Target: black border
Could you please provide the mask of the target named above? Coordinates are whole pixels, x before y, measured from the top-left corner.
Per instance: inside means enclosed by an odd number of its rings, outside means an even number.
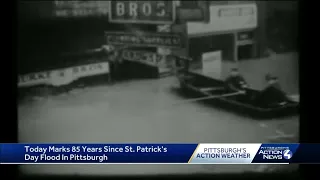
[[[318,59],[317,52],[319,51],[317,41],[319,32],[316,17],[318,10],[310,10],[313,6],[309,1],[299,1],[300,16],[299,21],[300,67],[300,94],[303,94],[299,102],[305,105],[300,106],[301,110],[300,115],[301,120],[300,123],[300,142],[303,143],[319,142],[318,137],[311,134],[316,134],[317,130],[316,125],[319,117],[317,112],[313,118],[311,114],[320,110],[317,107],[312,105],[319,102],[316,99],[319,93],[317,87],[315,87],[317,79],[312,76],[308,77],[308,73],[314,73],[314,77],[319,69],[315,64]],[[11,17],[13,21],[10,25],[13,29],[5,28],[0,28],[3,30],[8,30],[8,33],[3,31],[2,35],[13,33],[11,43],[13,48],[2,53],[10,52],[12,53],[12,57],[11,61],[4,59],[2,61],[4,77],[2,80],[3,86],[8,80],[8,86],[2,88],[2,90],[9,91],[3,93],[3,98],[9,102],[2,103],[3,107],[1,123],[2,142],[17,142],[17,91],[16,80],[17,82],[16,64],[17,52],[16,54],[17,44],[17,14],[16,10],[17,4],[14,3],[17,1],[3,1],[12,3],[13,8],[12,15],[3,16],[3,18]],[[73,176],[51,176],[53,178],[57,178],[62,179],[67,178],[72,178],[97,179],[102,178],[106,179],[127,178],[151,179],[178,178],[180,177],[184,179],[232,179],[253,179],[268,178],[269,180],[272,178],[300,179],[307,174],[312,175],[307,171],[312,169],[311,165],[300,165],[300,173],[266,174],[254,174],[250,173],[238,174],[204,175],[199,174],[191,175],[183,175],[179,176],[175,175],[161,176],[138,176],[130,177],[112,176],[108,177],[94,176],[81,177]],[[17,165],[2,165],[1,169],[9,169],[2,173],[3,176],[12,175],[17,176],[18,174]],[[20,175],[19,178],[29,179],[49,178],[50,176],[24,176]],[[8,79],[8,73],[4,72],[10,65],[13,65],[12,73],[12,77]],[[13,112],[7,111],[7,107],[13,108]],[[10,94],[14,97],[4,98]],[[308,81],[309,79],[313,80],[313,84]],[[7,7],[4,3],[1,7]],[[306,13],[314,13],[312,14],[306,15]],[[310,94],[310,102],[308,102],[309,96]],[[306,8],[307,4],[311,7]],[[315,70],[310,69],[314,66]],[[4,65],[4,63],[9,63],[8,65]],[[8,88],[10,84],[12,89]],[[310,88],[306,89],[309,84]],[[8,112],[8,116],[4,114]],[[1,43],[6,46],[6,43]],[[312,127],[316,128],[313,131]],[[309,40],[312,42],[307,43]],[[313,89],[316,92],[312,92]]]

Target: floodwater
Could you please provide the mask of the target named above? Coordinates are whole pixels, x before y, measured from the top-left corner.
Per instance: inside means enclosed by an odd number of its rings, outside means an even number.
[[[161,79],[147,80],[135,80],[108,85],[75,90],[69,94],[43,98],[19,105],[18,111],[19,123],[19,141],[23,143],[40,143],[44,142],[61,143],[137,143],[141,142],[160,143],[255,143],[270,142],[270,136],[283,136],[297,134],[299,125],[298,117],[289,117],[272,121],[259,121],[201,104],[197,102],[173,104],[184,99],[172,90],[172,86],[177,82],[173,76]],[[41,174],[111,175],[148,174],[215,173],[237,173],[258,168],[258,165],[23,165],[21,169],[24,173]]]

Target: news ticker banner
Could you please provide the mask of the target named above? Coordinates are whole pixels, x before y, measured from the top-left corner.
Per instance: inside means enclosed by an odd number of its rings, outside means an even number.
[[[88,164],[125,164],[129,163],[138,164],[229,164],[279,164],[302,163],[320,163],[320,144],[204,144],[199,144],[1,144],[0,151],[0,160],[1,164]]]

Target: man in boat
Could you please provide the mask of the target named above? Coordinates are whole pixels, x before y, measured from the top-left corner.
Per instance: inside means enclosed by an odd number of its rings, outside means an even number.
[[[190,76],[188,76],[188,74],[190,67],[190,63],[191,59],[186,57],[178,57],[177,55],[176,59],[177,73],[178,78],[185,80],[190,80],[193,78]]]
[[[120,65],[121,65],[119,60],[118,53],[117,51],[114,51],[109,53],[109,57],[110,67],[111,81],[118,80],[119,80],[120,76],[121,76],[120,71]]]
[[[246,88],[248,88],[248,85],[245,80],[240,74],[237,68],[232,68],[230,74],[228,78],[227,76],[226,82],[225,80],[227,90],[233,92],[238,92],[244,94],[246,93]]]
[[[265,78],[265,79],[267,82],[267,87],[263,90],[261,92],[256,98],[256,104],[261,107],[268,107],[268,108],[280,106],[285,105],[288,103],[289,99],[284,91],[283,92],[278,81],[278,78],[275,76],[270,75],[272,74],[267,74]]]

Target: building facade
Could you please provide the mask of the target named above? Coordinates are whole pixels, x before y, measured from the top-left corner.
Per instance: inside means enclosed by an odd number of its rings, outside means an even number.
[[[257,4],[251,1],[206,1],[203,6],[196,1],[181,1],[180,6],[182,8],[190,9],[201,6],[203,9],[208,8],[205,16],[203,22],[185,22],[185,26],[188,40],[188,49],[186,53],[194,59],[200,60],[202,53],[212,51],[222,51],[222,60],[236,61],[244,59],[250,59],[259,56],[259,44],[258,42],[259,36],[263,36],[263,32],[259,32],[259,23],[258,14],[259,10]]]
[[[206,52],[215,51],[222,51],[222,60],[231,61],[236,61],[264,56],[266,49],[271,48],[277,51],[278,47],[288,46],[294,44],[296,34],[294,25],[296,21],[289,16],[296,15],[296,4],[289,5],[286,3],[263,1],[176,1],[177,9],[184,9],[184,11],[177,11],[176,16],[176,21],[168,27],[174,33],[180,33],[186,42],[185,48],[175,49],[170,51],[179,55],[190,56],[197,61],[200,61],[202,54]],[[74,4],[61,1],[54,1],[54,3],[49,2],[41,2],[25,3],[19,6],[19,18],[22,19],[19,23],[19,27],[18,31],[19,35],[19,72],[30,71],[34,70],[36,63],[38,67],[43,68],[57,64],[62,64],[68,60],[57,57],[60,53],[83,51],[87,49],[96,48],[106,43],[104,31],[131,31],[137,29],[141,31],[158,33],[159,29],[159,25],[150,23],[110,23],[108,16],[111,10],[107,1],[84,1],[90,4]],[[151,47],[144,50],[161,53],[169,50]],[[279,16],[284,17],[281,22]],[[282,24],[287,24],[279,29]],[[280,43],[277,39],[281,39]]]

